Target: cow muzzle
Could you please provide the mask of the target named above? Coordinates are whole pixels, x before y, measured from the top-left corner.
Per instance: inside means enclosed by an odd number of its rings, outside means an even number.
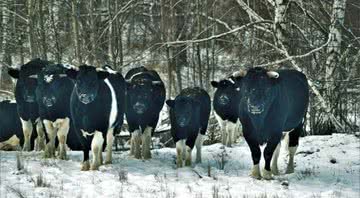
[[[47,107],[51,107],[56,103],[56,99],[53,95],[52,97],[43,97],[43,104]]]
[[[227,105],[228,104],[230,100],[228,96],[226,95],[221,95],[219,98],[219,104],[222,105]]]
[[[248,99],[247,104],[248,110],[251,114],[255,115],[259,115],[259,114],[263,113],[264,109],[265,109],[264,106],[265,106],[264,104],[260,104],[254,105],[251,103],[250,99]]]
[[[88,104],[92,102],[95,98],[93,95],[82,94],[78,94],[79,101],[84,104]]]
[[[137,114],[141,114],[145,113],[146,109],[146,105],[142,103],[136,102],[133,106],[133,108]]]

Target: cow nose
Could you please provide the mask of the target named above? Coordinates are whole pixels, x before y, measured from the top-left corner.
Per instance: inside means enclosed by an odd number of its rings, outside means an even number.
[[[144,113],[145,109],[145,104],[138,102],[136,102],[134,106],[135,111],[138,113]]]
[[[53,106],[54,102],[55,104],[56,98],[52,96],[53,97],[45,97],[43,98],[43,102],[45,106],[49,107]]]

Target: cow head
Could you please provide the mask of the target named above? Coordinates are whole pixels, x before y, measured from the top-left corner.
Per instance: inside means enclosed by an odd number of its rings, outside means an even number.
[[[241,71],[235,74],[234,73],[234,77],[241,78],[240,86],[242,98],[242,102],[246,104],[246,111],[256,116],[263,115],[271,105],[275,96],[272,89],[278,80],[279,74],[273,71],[269,71],[263,68],[259,67],[249,69],[246,73],[246,71]]]
[[[61,92],[63,84],[62,81],[63,78],[67,78],[66,71],[66,70],[61,64],[58,64],[54,65],[49,65],[43,68],[41,72],[38,75],[37,82],[38,80],[38,85],[36,89],[36,94],[38,103],[41,103],[47,107],[51,107],[56,103],[63,92]]]
[[[176,100],[167,100],[166,103],[171,109],[171,110],[174,114],[175,120],[176,120],[176,124],[180,127],[185,127],[189,126],[190,122],[196,118],[200,104],[200,102],[196,101],[191,98],[182,96],[179,96],[174,99]]]
[[[131,79],[127,80],[127,90],[129,102],[129,108],[133,108],[131,109],[137,114],[141,115],[145,113],[150,107],[151,103],[154,99],[154,97],[158,97],[155,91],[157,88],[157,86],[163,86],[163,83],[160,81],[155,81],[151,80],[151,77],[147,75],[149,74],[144,73]]]
[[[74,90],[80,102],[84,104],[88,104],[94,101],[97,96],[99,88],[99,82],[104,80],[105,79],[109,76],[109,73],[104,71],[98,70],[97,71],[95,67],[86,65],[82,65],[77,69],[68,69],[66,72],[67,76],[75,80],[75,85]]]
[[[241,89],[237,87],[233,79],[226,80],[226,79],[218,82],[216,81],[211,81],[211,85],[215,88],[217,89],[214,96],[214,102],[215,102],[221,106],[225,106],[229,105],[234,98],[235,98],[237,94],[240,90]]]
[[[39,59],[34,59],[24,65],[21,66],[20,69],[14,69],[12,68],[8,70],[8,74],[13,78],[17,79],[15,95],[16,99],[18,102],[23,101],[29,103],[34,103],[36,100],[36,91],[38,74],[41,70],[45,66],[50,63],[49,62]]]

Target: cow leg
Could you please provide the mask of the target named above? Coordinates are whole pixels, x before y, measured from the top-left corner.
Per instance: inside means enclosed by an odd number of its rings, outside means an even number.
[[[192,149],[188,146],[186,145],[185,161],[185,166],[191,166],[192,162]]]
[[[294,157],[296,153],[297,148],[299,143],[299,138],[301,134],[303,129],[303,125],[301,124],[300,126],[295,129],[291,132],[289,134],[288,143],[289,159],[286,171],[286,174],[289,174],[294,172]]]
[[[112,162],[112,152],[114,136],[113,137],[114,128],[110,128],[107,133],[107,138],[106,136],[107,140],[106,151],[106,155],[105,164],[111,164]]]
[[[139,130],[135,130],[132,135],[133,136],[134,146],[134,154],[135,152],[134,156],[136,159],[140,159],[141,157],[141,147],[140,149],[141,141],[141,131]]]
[[[88,171],[90,169],[89,156],[89,147],[88,149],[87,147],[83,149],[83,154],[84,158],[82,163],[81,166],[81,171]]]
[[[225,145],[226,145],[227,131],[227,121],[223,120],[222,119],[222,118],[215,113],[215,117],[217,120],[219,124],[222,135],[222,144]]]
[[[246,141],[248,144],[250,148],[251,153],[253,162],[253,166],[252,170],[250,174],[250,176],[256,179],[261,179],[261,177],[259,165],[260,160],[261,156],[261,151],[258,142],[253,138],[248,136],[244,136]]]
[[[100,155],[102,155],[102,151],[104,140],[102,132],[96,131],[95,130],[94,136],[91,143],[91,148],[93,156],[93,159],[90,168],[92,170],[98,170],[99,166],[101,165],[100,159]]]
[[[23,151],[30,151],[31,149],[31,143],[30,141],[33,129],[33,126],[31,120],[26,121],[22,119],[21,118],[21,122],[24,136],[24,140]]]
[[[282,132],[278,133],[280,134],[274,134],[267,143],[267,144],[264,150],[265,166],[264,170],[263,171],[263,178],[267,180],[268,180],[272,179],[272,175],[270,166],[271,160],[273,156],[274,152],[276,148],[279,144],[281,140]]]
[[[49,141],[46,145],[44,155],[45,158],[50,158],[55,156],[55,144],[56,132],[57,134],[56,128],[54,128],[53,122],[48,120],[43,120],[44,124]]]
[[[135,152],[134,149],[135,151],[134,137],[132,133],[131,132],[130,143],[130,156],[134,156]]]
[[[142,135],[142,155],[144,159],[150,159],[151,157],[151,153],[150,149],[151,143],[151,137],[152,127],[146,127],[143,134]]]
[[[185,140],[180,140],[176,142],[177,159],[176,161],[177,167],[177,168],[181,168],[183,165],[183,159],[185,147]]]
[[[273,154],[272,160],[271,163],[271,170],[272,174],[277,175],[279,175],[278,164],[278,159],[280,152],[281,144],[281,140],[280,142],[277,146]]]
[[[196,139],[196,142],[195,143],[197,151],[196,152],[196,159],[195,163],[201,163],[202,161],[202,157],[201,152],[203,141],[203,136],[205,136],[199,133]]]
[[[66,158],[66,144],[67,136],[69,131],[70,125],[70,119],[68,118],[64,118],[66,119],[59,119],[53,124],[54,128],[58,129],[57,134],[57,135],[59,142],[59,158],[65,160]]]
[[[45,137],[45,133],[43,124],[41,119],[39,117],[36,121],[36,125],[37,137],[35,141],[35,149],[36,151],[40,151],[45,149],[45,141],[46,143]]]

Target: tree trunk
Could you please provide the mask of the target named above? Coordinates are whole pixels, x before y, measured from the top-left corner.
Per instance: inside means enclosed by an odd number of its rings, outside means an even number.
[[[81,52],[80,39],[79,30],[78,13],[78,4],[77,0],[72,0],[72,17],[73,27],[73,31],[74,37],[73,35],[75,46],[75,52],[77,60],[77,62],[79,65],[83,64],[83,62]]]
[[[28,20],[28,24],[27,28],[29,39],[29,47],[31,59],[37,58],[38,56],[37,48],[36,44],[35,35],[36,31],[34,31],[36,28],[35,24],[36,16],[36,12],[35,8],[36,2],[35,0],[28,0],[27,3]]]
[[[44,11],[43,11],[45,7],[44,4],[44,0],[39,0],[39,6],[38,4],[39,14],[39,22],[40,30],[42,51],[41,54],[42,59],[47,60],[47,51],[46,34],[45,23],[44,19],[45,15],[44,16]]]

